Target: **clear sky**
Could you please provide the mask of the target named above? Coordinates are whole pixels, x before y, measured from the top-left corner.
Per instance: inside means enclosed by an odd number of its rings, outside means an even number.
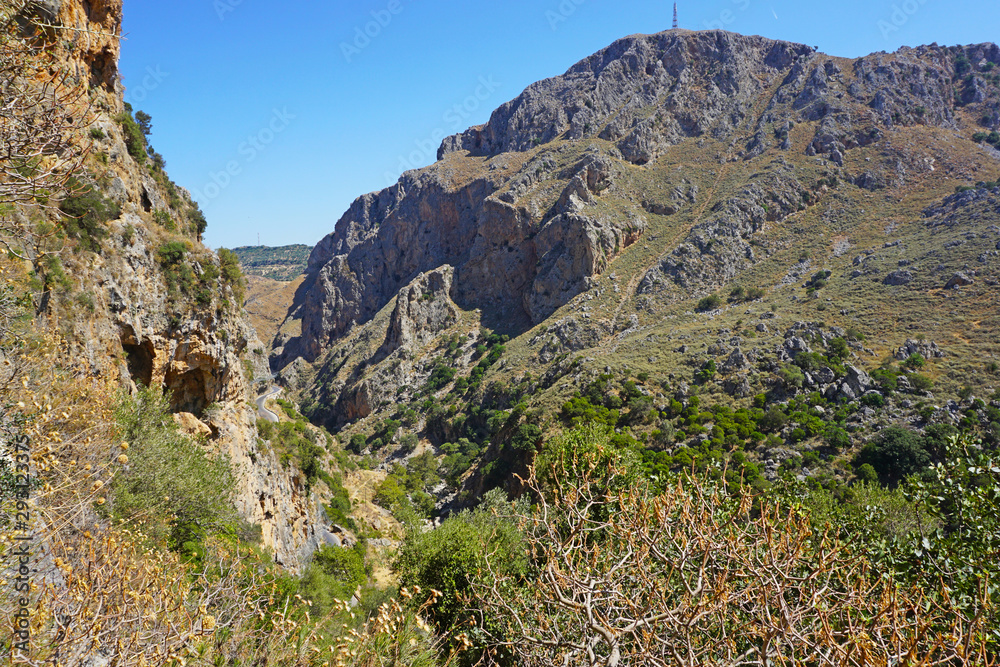
[[[194,193],[210,221],[205,241],[213,247],[264,244],[315,243],[332,229],[353,198],[390,185],[403,170],[433,163],[441,137],[486,121],[491,111],[536,80],[561,74],[576,62],[623,36],[669,29],[673,3],[648,0],[366,0],[125,0],[125,34],[121,63],[128,102],[153,116],[152,146],[166,158],[171,178]],[[785,0],[711,0],[679,3],[682,29],[718,28],[805,43],[832,55],[851,57],[934,42],[945,45],[1000,41],[1000,9],[994,0],[854,0],[843,2],[816,2]]]

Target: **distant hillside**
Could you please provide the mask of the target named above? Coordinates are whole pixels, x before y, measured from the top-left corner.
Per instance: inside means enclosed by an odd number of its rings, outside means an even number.
[[[305,272],[308,259],[312,248],[302,244],[277,247],[259,246],[246,246],[233,249],[242,266],[244,273],[280,281],[291,281]]]

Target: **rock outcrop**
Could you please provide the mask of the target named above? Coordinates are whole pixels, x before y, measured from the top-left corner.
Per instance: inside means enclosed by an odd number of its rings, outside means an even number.
[[[402,348],[413,348],[427,343],[440,331],[454,323],[458,317],[457,308],[450,298],[454,269],[450,266],[444,266],[434,271],[420,275],[406,288],[399,292],[385,340],[376,356],[385,357]]]

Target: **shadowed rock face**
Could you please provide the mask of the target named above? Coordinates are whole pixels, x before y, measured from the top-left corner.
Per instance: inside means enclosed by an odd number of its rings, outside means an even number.
[[[365,323],[420,274],[448,265],[454,268],[449,296],[460,309],[481,308],[486,324],[498,323],[514,334],[542,321],[585,289],[618,253],[639,239],[647,227],[646,214],[672,215],[683,202],[698,199],[697,188],[668,203],[635,198],[618,184],[623,169],[654,168],[666,149],[691,138],[710,138],[730,145],[728,160],[750,160],[771,149],[821,157],[841,166],[849,150],[878,141],[888,128],[901,125],[955,126],[955,104],[975,103],[989,91],[976,75],[963,76],[961,62],[1000,62],[1000,52],[994,44],[949,48],[930,46],[850,60],[829,58],[804,45],[718,31],[672,31],[624,38],[573,66],[564,75],[540,81],[497,109],[487,123],[443,140],[436,165],[405,173],[395,186],[358,198],[311,255],[307,279],[297,295],[294,316],[302,318],[302,335],[277,351],[272,362],[278,369],[300,356],[312,361],[355,325]],[[671,285],[693,293],[713,289],[756,261],[749,237],[798,210],[810,199],[792,169],[779,160],[761,181],[703,213],[690,233],[667,251],[636,288],[639,294],[658,294]],[[805,121],[815,128],[811,139],[794,146],[789,130]],[[884,176],[873,172],[864,182],[875,188]],[[561,192],[553,202],[538,193]]]

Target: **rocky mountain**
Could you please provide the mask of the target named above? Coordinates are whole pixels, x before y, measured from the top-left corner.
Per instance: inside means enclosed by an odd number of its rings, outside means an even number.
[[[805,386],[835,396],[870,390],[860,374],[919,336],[962,348],[934,372],[946,392],[974,384],[986,391],[996,379],[982,369],[997,353],[988,337],[996,332],[998,217],[994,206],[1000,155],[988,142],[1000,123],[1000,49],[995,45],[925,46],[846,60],[797,44],[718,31],[673,31],[624,38],[570,68],[564,75],[538,82],[496,110],[487,123],[443,140],[436,164],[404,174],[394,186],[358,198],[310,255],[306,277],[271,352],[271,364],[315,418],[335,429],[368,433],[368,442],[398,441],[398,435],[375,438],[384,420],[398,419],[409,408],[421,416],[412,429],[435,448],[462,434],[441,424],[470,423],[469,404],[508,410],[521,400],[547,414],[603,371],[656,379],[649,395],[659,408],[690,392],[694,374],[711,362],[711,381],[699,388],[723,401],[789,392],[778,371],[816,343],[797,332],[828,342],[850,330],[852,371],[808,374]],[[499,364],[482,356],[500,333],[509,337]],[[973,331],[940,314],[944,309],[977,322]],[[497,449],[499,430],[480,444]]]
[[[405,174],[396,186],[359,198],[309,257],[309,285],[301,297],[302,336],[278,364],[297,354],[311,360],[354,323],[365,323],[419,273],[447,264],[457,268],[454,297],[464,309],[480,308],[499,320],[518,322],[521,329],[537,324],[590,285],[589,280],[647,232],[650,216],[671,216],[695,206],[702,220],[644,276],[640,292],[647,293],[664,281],[701,292],[718,287],[754,262],[749,240],[757,232],[812,204],[812,196],[795,166],[773,160],[818,156],[835,172],[843,173],[846,152],[885,142],[886,133],[922,128],[959,129],[962,119],[995,121],[996,85],[983,68],[999,57],[993,44],[951,50],[935,46],[875,55],[853,61],[828,57],[805,46],[721,32],[670,32],[624,39],[572,67],[565,75],[537,83],[497,110],[487,124],[444,140],[435,166]],[[666,152],[684,146],[715,160],[724,173],[735,163],[760,164],[768,173],[723,200],[713,197],[722,177],[684,172]],[[847,175],[874,190],[886,178],[884,164]],[[660,173],[659,192],[637,187],[636,176]],[[684,267],[676,258],[693,250]],[[709,239],[715,244],[711,254],[704,251]]]

